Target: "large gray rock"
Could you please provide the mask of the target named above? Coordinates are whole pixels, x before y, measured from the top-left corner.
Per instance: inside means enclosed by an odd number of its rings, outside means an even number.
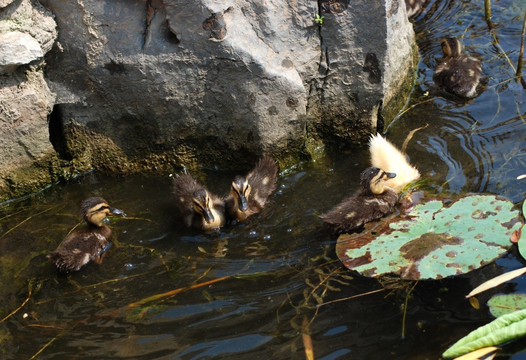
[[[377,117],[399,91],[412,66],[414,35],[402,2],[397,0],[374,0],[351,3],[347,0],[325,0],[314,2],[243,0],[107,0],[89,1],[67,0],[40,0],[54,14],[59,30],[58,41],[46,57],[47,84],[56,95],[54,110],[50,116],[49,129],[53,145],[60,157],[76,170],[93,167],[104,170],[127,173],[136,171],[172,169],[173,165],[205,163],[223,166],[242,161],[252,161],[263,152],[272,153],[282,160],[294,159],[310,145],[330,142],[358,144],[377,126]],[[45,30],[32,34],[46,53],[50,43],[44,40]]]
[[[224,165],[233,160],[252,159],[263,151],[284,155],[284,150],[300,149],[309,137],[321,137],[325,142],[337,137],[346,142],[358,142],[373,129],[380,106],[389,102],[412,65],[413,32],[400,1],[376,0],[348,5],[349,1],[321,1],[322,9],[314,2],[265,1],[162,0],[104,0],[80,3],[72,0],[42,0],[43,4],[54,12],[58,24],[60,48],[49,57],[47,72],[51,88],[58,94],[57,102],[66,133],[71,120],[91,133],[102,135],[119,149],[119,161],[106,164],[114,170],[115,163],[126,162],[126,166],[148,154],[172,154],[175,162],[180,154],[190,154],[201,162]],[[322,26],[315,22],[315,13],[325,16]]]

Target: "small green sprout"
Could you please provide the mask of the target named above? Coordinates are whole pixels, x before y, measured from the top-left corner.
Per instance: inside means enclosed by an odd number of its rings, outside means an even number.
[[[324,20],[324,16],[320,16],[319,14],[315,14],[315,20],[314,18],[315,23],[319,25],[320,26],[322,25]]]

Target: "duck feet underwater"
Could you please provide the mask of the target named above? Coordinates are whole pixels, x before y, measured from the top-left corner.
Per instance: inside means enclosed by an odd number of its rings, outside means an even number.
[[[227,216],[230,221],[243,221],[252,215],[260,213],[266,204],[269,197],[276,188],[278,168],[276,161],[269,156],[265,155],[256,163],[254,168],[245,176],[236,176],[232,182],[230,192],[225,200],[226,212]]]
[[[396,191],[386,185],[386,180],[395,178],[397,174],[388,172],[376,167],[369,167],[362,172],[360,178],[360,189],[353,195],[345,199],[328,212],[321,215],[320,217],[324,223],[336,233],[341,233],[353,231],[361,227],[367,223],[380,218],[390,212],[392,208],[398,200],[398,196]]]
[[[436,84],[448,92],[463,98],[474,98],[477,94],[477,88],[479,84],[482,72],[481,62],[475,58],[467,55],[461,54],[462,46],[459,40],[454,37],[445,37],[441,39],[441,45],[444,56],[441,61],[436,67],[433,79]]]
[[[108,215],[116,215],[127,216],[122,210],[110,207],[107,201],[100,197],[92,197],[83,201],[81,205],[81,214],[86,223],[85,227],[75,231],[66,237],[56,250],[48,254],[47,258],[56,266],[59,271],[64,272],[77,271],[85,265],[92,261],[100,264],[106,251],[111,247],[110,239],[112,232],[110,228],[102,222]]]
[[[197,182],[193,177],[187,174],[175,176],[173,184],[173,191],[175,198],[176,207],[179,213],[187,227],[191,227],[203,230],[217,230],[225,224],[225,206],[224,202],[221,198],[210,192],[202,185]]]

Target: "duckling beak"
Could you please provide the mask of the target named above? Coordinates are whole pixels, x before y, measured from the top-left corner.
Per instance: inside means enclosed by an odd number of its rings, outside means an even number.
[[[243,194],[239,194],[239,209],[242,211],[246,211],[248,209],[248,205],[246,197]]]
[[[385,174],[389,179],[394,178],[396,177],[396,173],[385,172]]]
[[[206,223],[212,223],[215,219],[212,213],[209,208],[205,208],[203,213],[204,221],[205,219]]]
[[[110,208],[110,215],[119,215],[125,217],[126,217],[126,213],[122,210],[115,208]]]

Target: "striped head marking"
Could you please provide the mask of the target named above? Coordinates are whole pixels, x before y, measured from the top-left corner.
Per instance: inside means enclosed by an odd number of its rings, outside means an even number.
[[[111,208],[107,202],[103,198],[99,197],[92,197],[83,201],[81,205],[81,212],[82,216],[86,222],[90,223],[97,226],[102,226],[102,222],[106,216],[111,214]]]
[[[385,180],[396,177],[396,174],[387,172],[375,167],[370,167],[361,172],[360,183],[362,190],[376,194],[382,194],[385,190]]]
[[[232,194],[240,211],[246,211],[248,208],[248,198],[250,194],[251,190],[251,186],[248,184],[248,180],[244,177],[240,176],[236,176],[232,182],[231,191]]]
[[[215,220],[210,208],[211,208],[211,200],[208,193],[205,189],[199,189],[194,192],[192,198],[192,203],[194,210],[198,213],[202,215],[206,223],[210,223]]]

